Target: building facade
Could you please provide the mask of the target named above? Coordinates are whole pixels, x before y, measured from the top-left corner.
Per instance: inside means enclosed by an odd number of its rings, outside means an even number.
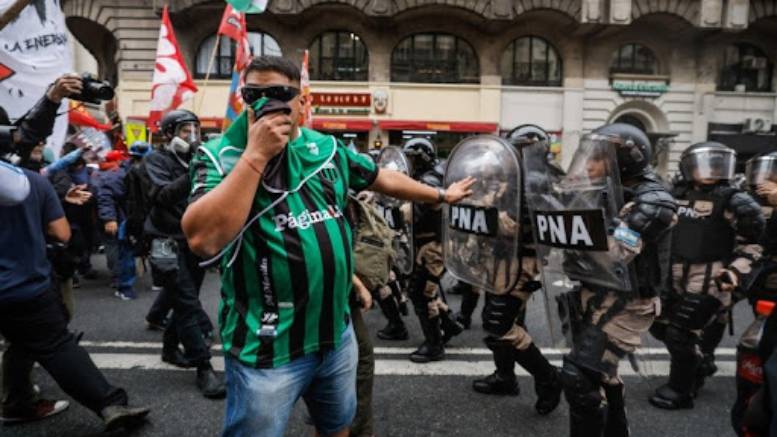
[[[622,121],[639,125],[649,132],[659,152],[657,166],[664,171],[672,170],[682,150],[692,143],[713,138],[737,148],[742,158],[777,147],[777,73],[777,0],[272,0],[266,13],[247,16],[253,53],[279,54],[300,61],[304,50],[309,49],[316,129],[332,132],[361,148],[400,143],[410,136],[430,136],[446,151],[462,138],[473,133],[503,133],[523,123],[536,123],[554,134],[562,160],[568,160],[581,135],[607,122]],[[96,59],[101,75],[118,83],[119,109],[124,117],[142,117],[147,114],[162,0],[62,0],[70,31]],[[182,52],[201,89],[188,107],[197,110],[208,126],[216,127],[225,111],[234,47],[215,36],[224,9],[224,1],[169,0],[171,16]]]

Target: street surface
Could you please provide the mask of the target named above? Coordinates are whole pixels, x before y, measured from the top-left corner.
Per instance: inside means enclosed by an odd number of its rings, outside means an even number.
[[[422,339],[413,311],[405,320],[411,331],[411,340],[400,342],[379,341],[373,334],[386,323],[377,307],[365,315],[375,344],[376,370],[374,393],[374,413],[377,436],[489,436],[566,436],[568,415],[564,400],[558,409],[546,417],[537,416],[533,408],[535,398],[531,379],[518,367],[522,392],[519,397],[500,397],[481,395],[471,390],[471,379],[493,372],[490,352],[484,346],[478,306],[471,329],[450,342],[446,361],[424,365],[411,363],[406,357]],[[219,434],[224,412],[224,402],[203,399],[194,385],[195,371],[174,368],[161,362],[161,333],[144,329],[143,318],[155,295],[150,289],[150,276],[142,277],[136,285],[140,297],[137,301],[123,302],[112,296],[103,255],[95,255],[92,260],[102,275],[96,281],[83,280],[81,288],[76,290],[76,314],[70,329],[84,332],[82,343],[111,382],[128,390],[133,404],[150,405],[153,410],[146,425],[130,435],[137,436],[215,436]],[[663,346],[649,336],[645,338],[645,350],[640,355],[641,369],[637,375],[625,361],[621,367],[627,386],[627,402],[633,436],[733,436],[729,421],[729,410],[735,398],[734,380],[736,339],[752,320],[748,306],[741,304],[735,309],[736,337],[726,335],[718,355],[719,373],[702,388],[694,410],[671,412],[654,409],[646,402],[653,389],[664,382],[668,371],[668,357]],[[64,436],[87,436],[104,435],[101,422],[88,410],[72,402],[69,410],[57,416],[32,424],[0,427],[1,437]],[[549,337],[543,299],[536,294],[529,306],[528,329],[551,360],[559,365],[563,351],[554,347]],[[218,276],[209,273],[202,291],[203,303],[214,322],[218,303]],[[313,436],[313,431],[305,422],[305,407],[299,404],[290,421],[287,436]],[[66,398],[44,371],[38,367],[33,377],[48,398]],[[214,367],[223,371],[223,356],[217,343],[214,347]],[[459,296],[448,296],[453,309],[459,308]]]

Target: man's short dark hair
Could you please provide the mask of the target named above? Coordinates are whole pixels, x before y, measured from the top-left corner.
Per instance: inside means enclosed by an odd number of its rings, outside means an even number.
[[[285,58],[278,56],[263,55],[254,57],[246,68],[245,72],[246,76],[252,72],[274,72],[283,75],[293,82],[299,82],[301,79],[301,75],[299,67],[291,61]]]

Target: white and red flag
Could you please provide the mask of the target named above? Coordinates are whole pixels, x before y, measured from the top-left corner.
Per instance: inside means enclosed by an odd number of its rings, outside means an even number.
[[[153,133],[159,129],[158,123],[164,113],[177,108],[197,92],[197,88],[185,64],[179,48],[169,16],[168,7],[164,6],[157,49],[156,60],[152,83],[152,90],[149,116],[146,124]]]

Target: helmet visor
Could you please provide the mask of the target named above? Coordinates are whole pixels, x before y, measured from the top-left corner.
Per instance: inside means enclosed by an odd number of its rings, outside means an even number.
[[[749,160],[746,165],[746,176],[747,184],[751,186],[756,186],[765,182],[777,182],[777,157],[771,156],[764,156]]]
[[[613,136],[597,134],[589,134],[582,137],[575,153],[564,181],[564,185],[573,186],[597,186],[605,183],[608,178],[618,174],[616,151],[618,138]]]
[[[682,158],[680,165],[682,173],[687,180],[699,182],[706,181],[712,181],[729,180],[734,177],[736,160],[736,153],[732,150],[724,150],[701,148],[690,153]]]
[[[181,123],[176,126],[175,136],[179,137],[191,145],[194,144],[198,144],[201,140],[201,136],[200,127],[199,123],[195,122],[184,122],[186,123]]]

